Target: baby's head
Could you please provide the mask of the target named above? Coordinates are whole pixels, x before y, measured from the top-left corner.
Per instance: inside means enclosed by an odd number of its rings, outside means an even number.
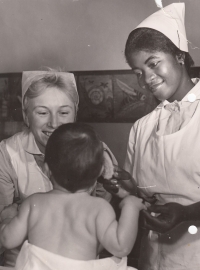
[[[85,189],[86,190],[92,187],[101,173],[103,165],[103,144],[99,139],[93,128],[88,125],[81,123],[68,123],[62,125],[53,132],[48,141],[45,152],[45,162],[47,163],[55,181],[62,187],[73,193],[74,192]]]

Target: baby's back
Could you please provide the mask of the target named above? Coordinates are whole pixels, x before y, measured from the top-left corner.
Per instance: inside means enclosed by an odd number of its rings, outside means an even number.
[[[30,243],[52,252],[69,258],[83,260],[88,260],[95,259],[96,257],[99,244],[96,237],[96,231],[95,220],[99,210],[98,201],[103,199],[92,197],[85,192],[72,194],[63,193],[54,190],[45,194],[36,194],[32,196],[31,203],[31,212],[29,218],[29,230],[28,239]]]

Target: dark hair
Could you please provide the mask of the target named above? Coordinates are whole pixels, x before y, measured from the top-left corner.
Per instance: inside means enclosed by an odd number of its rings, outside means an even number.
[[[45,160],[49,167],[56,182],[61,186],[71,192],[76,192],[77,190],[86,189],[92,187],[100,173],[103,165],[103,144],[99,139],[96,133],[91,126],[81,123],[68,123],[62,125],[55,130],[48,140],[45,152]]]
[[[192,58],[188,52],[181,51],[178,47],[176,47],[172,41],[170,39],[160,32],[156,30],[149,28],[138,28],[134,30],[129,34],[125,47],[125,55],[127,63],[131,66],[130,63],[130,58],[133,52],[144,51],[153,52],[158,51],[171,54],[175,57],[184,54],[185,56],[185,66],[188,73],[189,75],[191,67],[195,64]]]

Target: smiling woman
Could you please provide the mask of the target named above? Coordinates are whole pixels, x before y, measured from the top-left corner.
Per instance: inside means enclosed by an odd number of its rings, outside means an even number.
[[[75,121],[78,101],[78,96],[77,91],[66,91],[66,87],[62,78],[57,76],[57,77],[52,74],[50,74],[32,83],[25,93],[23,98],[24,116],[24,120],[27,126],[29,127],[33,134],[37,145],[42,153],[44,153],[45,148],[48,138],[56,128],[62,124]],[[68,74],[69,76],[73,76],[72,74]]]
[[[31,102],[27,102],[27,107],[25,115],[25,122],[30,128],[34,136],[37,145],[41,152],[44,153],[46,143],[49,137],[55,129],[59,126],[64,123],[70,122],[74,122],[75,116],[75,108],[74,104],[65,93],[61,91],[55,87],[49,87],[39,96],[31,99]]]
[[[155,97],[161,101],[168,100],[168,101],[181,100],[183,95],[185,95],[194,85],[190,79],[189,75],[191,67],[194,63],[188,51],[183,51],[179,48],[166,36],[162,32],[146,27],[140,27],[131,32],[127,41],[125,53],[127,61],[138,78],[138,82],[141,87],[152,92]]]
[[[184,22],[185,7],[184,3],[174,3],[158,11],[147,18],[135,29],[130,33],[126,43],[125,53],[127,61],[137,76],[140,86],[152,92],[161,102],[151,113],[138,120],[131,129],[124,168],[129,172],[136,181],[141,196],[147,201],[155,203],[150,206],[148,210],[143,212],[145,216],[145,226],[147,230],[142,239],[139,268],[141,270],[152,270],[185,269],[189,270],[200,269],[200,232],[195,233],[195,237],[188,233],[188,229],[191,225],[200,226],[199,205],[200,168],[199,164],[200,154],[200,127],[199,123],[200,113],[200,83],[198,78],[190,78],[190,68],[193,62],[189,54]]]
[[[45,165],[44,160],[45,147],[49,138],[53,131],[63,124],[75,122],[79,99],[76,86],[74,75],[66,72],[48,71],[28,71],[23,73],[22,78],[22,107],[24,120],[27,127],[24,131],[18,133],[0,143],[0,210],[4,217],[12,217],[16,215],[17,211],[16,203],[21,203],[25,198],[34,193],[51,191],[52,187],[50,172]],[[7,250],[4,252],[5,266],[14,266],[17,255],[20,250]],[[93,194],[109,200],[112,196],[103,189],[102,184],[98,183],[95,188]],[[103,148],[110,152],[105,143]],[[113,158],[114,163],[117,164],[114,156],[110,153]]]
[[[130,57],[130,62],[134,72],[137,75],[139,84],[143,88],[149,90],[158,100],[162,101],[167,100],[171,101],[176,100],[181,100],[183,93],[182,87],[184,86],[185,95],[193,84],[186,72],[184,77],[182,72],[185,71],[179,63],[184,62],[184,56],[174,56],[169,53],[159,52],[140,51],[133,53]],[[181,79],[184,78],[184,80]]]

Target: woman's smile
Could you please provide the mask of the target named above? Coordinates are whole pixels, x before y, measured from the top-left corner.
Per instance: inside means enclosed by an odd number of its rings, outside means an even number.
[[[43,94],[30,100],[30,103],[28,112],[27,117],[30,128],[35,138],[35,140],[41,152],[44,152],[45,147],[48,140],[52,133],[56,129],[61,125],[65,123],[74,122],[75,116],[75,109],[74,104],[66,94],[60,90],[56,88],[47,88],[43,93]]]
[[[180,90],[182,87],[181,81],[182,77],[182,66],[179,64],[178,59],[170,54],[158,51],[154,52],[144,51],[137,51],[131,55],[130,62],[133,71],[137,76],[139,85],[143,88],[145,88],[152,92],[153,95],[158,99],[162,101],[166,99],[169,100],[173,96],[176,100],[181,98],[179,94]]]
[[[149,89],[153,94],[159,90],[161,90],[159,89],[163,86],[164,80],[163,81],[154,83],[152,83],[149,85],[148,86]]]
[[[42,132],[48,137],[50,137],[53,132],[54,131],[49,132],[45,131]]]

